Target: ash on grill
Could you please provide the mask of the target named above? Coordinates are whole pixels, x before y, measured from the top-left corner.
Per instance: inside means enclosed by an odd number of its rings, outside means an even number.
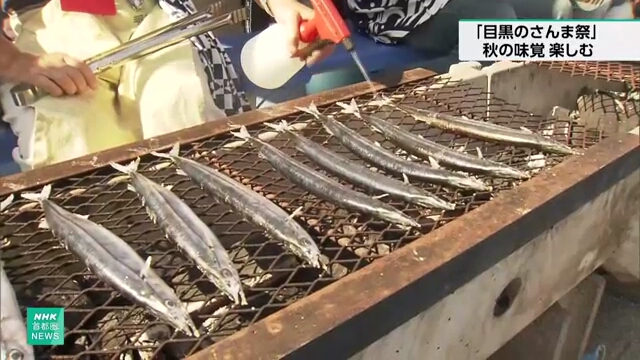
[[[261,319],[418,238],[420,234],[339,209],[300,190],[282,178],[252,148],[228,146],[237,141],[227,134],[192,144],[181,155],[215,167],[271,199],[290,213],[302,206],[303,214],[297,219],[316,240],[329,264],[329,273],[306,267],[276,244],[267,240],[257,228],[243,221],[226,207],[215,203],[186,178],[175,174],[175,168],[152,156],[142,157],[140,171],[155,182],[169,185],[215,232],[229,251],[246,285],[249,307],[231,307],[227,300],[151,222],[134,194],[128,191],[121,175],[107,167],[79,176],[72,176],[53,184],[54,193],[51,198],[71,212],[86,215],[124,239],[143,256],[151,256],[156,271],[190,307],[195,324],[206,329],[199,339],[187,338],[174,332],[122,298],[91,275],[78,260],[66,252],[47,230],[38,229],[38,220],[43,216],[40,208],[18,199],[0,214],[0,238],[8,238],[8,245],[3,249],[2,259],[21,306],[65,306],[66,346],[37,348],[39,355],[59,359],[175,359],[189,355]],[[494,98],[487,109],[487,94],[469,84],[452,82],[433,86],[434,79],[426,79],[385,90],[385,96],[401,98],[400,103],[488,121],[515,128],[525,127],[535,131],[545,131],[557,140],[578,147],[586,147],[595,143],[571,119],[547,121]],[[478,148],[485,158],[534,172],[540,167],[550,167],[561,161],[562,156],[541,154],[529,149],[508,147],[443,133],[396,111],[383,111],[379,115],[404,128],[441,144],[475,154]],[[412,206],[387,198],[381,199],[422,223],[423,234],[443,225],[489,201],[495,195],[516,185],[512,180],[481,178],[494,189],[491,193],[473,193],[417,183],[413,183],[458,206],[453,211],[436,211]],[[325,132],[309,115],[297,113],[271,121],[284,120],[298,129],[300,134],[350,159],[360,161]],[[397,153],[397,148],[355,118],[340,114],[341,108],[335,104],[319,108],[322,113],[332,114],[353,129]],[[286,137],[271,134],[270,143],[308,165],[318,169],[306,159],[295,152]],[[254,136],[273,131],[260,126],[248,129]],[[371,96],[356,97],[358,103],[370,102]]]

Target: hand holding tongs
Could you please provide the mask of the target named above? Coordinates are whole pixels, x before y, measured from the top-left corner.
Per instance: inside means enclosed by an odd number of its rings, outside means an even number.
[[[203,33],[228,25],[239,23],[247,20],[247,14],[246,7],[218,15],[225,10],[221,1],[210,6],[206,9],[198,12],[132,40],[122,44],[110,50],[86,60],[87,64],[96,75],[124,64],[129,61],[135,60]],[[20,84],[12,87],[11,92],[14,103],[18,106],[27,106],[49,94],[28,84]]]

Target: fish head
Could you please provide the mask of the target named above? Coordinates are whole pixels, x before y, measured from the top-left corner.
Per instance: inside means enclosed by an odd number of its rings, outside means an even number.
[[[0,343],[0,360],[34,360],[35,358],[33,348],[29,345],[11,337],[11,333],[7,331],[2,333],[2,340]]]
[[[534,136],[537,140],[538,143],[542,150],[551,153],[566,155],[575,155],[580,153],[573,149],[568,145],[555,140],[549,138],[535,132]]]
[[[573,149],[569,146],[558,142],[549,142],[543,145],[543,149],[551,153],[553,153],[565,155],[575,155],[580,154],[579,152]]]
[[[290,249],[294,254],[307,262],[307,263],[316,268],[322,268],[323,266],[321,262],[321,253],[319,249],[315,243],[308,239],[300,239],[294,244],[290,244]]]
[[[449,179],[456,186],[462,189],[478,191],[488,191],[489,187],[482,181],[478,179],[471,177],[457,177]]]
[[[171,298],[161,299],[161,304],[154,309],[163,308],[162,317],[169,321],[179,330],[188,335],[198,337],[199,333],[186,308],[182,303]]]
[[[492,173],[502,178],[520,180],[526,180],[530,178],[530,175],[524,171],[519,170],[515,168],[509,167],[498,167],[491,170]]]
[[[223,268],[222,270],[210,275],[211,281],[215,284],[217,288],[225,294],[237,305],[246,305],[246,299],[242,288],[242,284],[236,270],[234,269]]]
[[[145,293],[142,294],[144,301],[157,317],[166,321],[172,325],[178,330],[190,336],[198,337],[199,333],[189,313],[184,305],[167,285],[162,282],[156,283],[152,281],[145,288]]]

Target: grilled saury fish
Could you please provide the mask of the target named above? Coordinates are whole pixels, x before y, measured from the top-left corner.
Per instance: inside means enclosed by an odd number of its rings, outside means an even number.
[[[48,199],[51,192],[51,185],[46,185],[40,194],[28,193],[21,194],[23,198],[39,202],[44,210],[46,225],[56,237],[60,239],[63,246],[83,261],[92,273],[118,291],[125,297],[138,304],[143,306],[157,317],[168,322],[181,331],[189,335],[200,336],[184,305],[172,289],[152,270],[150,257],[145,261],[123,240],[105,228],[89,220],[83,216],[71,213]]]
[[[370,191],[377,191],[403,201],[421,206],[450,210],[455,209],[455,204],[445,201],[426,191],[419,188],[372,170],[356,162],[342,156],[307,138],[292,131],[284,120],[279,124],[264,124],[278,131],[283,132],[295,143],[295,148],[323,169],[355,185]]]
[[[319,198],[350,210],[371,215],[382,220],[405,227],[420,227],[419,223],[408,217],[398,210],[391,206],[369,196],[351,189],[328,177],[312,169],[265,142],[250,135],[244,125],[239,132],[233,134],[238,137],[249,141],[259,149],[259,155],[266,160],[281,174],[291,181]]]
[[[236,304],[247,304],[240,277],[229,256],[217,237],[205,223],[175,194],[170,190],[154,182],[138,172],[139,158],[126,166],[113,163],[109,164],[115,169],[129,175],[131,180],[130,189],[138,194],[151,219],[163,229],[169,239],[173,240],[178,246],[216,286]]]
[[[350,104],[338,103],[339,106],[343,107],[343,112],[352,114],[364,121],[376,131],[380,132],[386,138],[407,152],[424,160],[434,160],[440,164],[447,165],[453,168],[470,172],[492,175],[497,177],[521,180],[531,178],[528,174],[512,167],[503,164],[478,157],[472,156],[460,151],[455,150],[432,141],[423,138],[399,127],[385,120],[378,117],[360,112],[354,99]]]
[[[568,155],[577,153],[568,146],[547,138],[528,129],[515,129],[483,121],[474,120],[460,116],[455,116],[425,109],[419,109],[411,106],[393,103],[390,99],[383,99],[383,104],[399,110],[413,117],[417,120],[422,121],[431,126],[447,131],[483,140],[489,140],[507,144],[517,145],[541,150],[545,152],[563,154]]]
[[[324,267],[321,261],[321,252],[311,237],[288,213],[266,198],[247,187],[216,170],[189,159],[179,156],[179,147],[177,143],[168,154],[153,152],[155,156],[169,159],[179,167],[181,171],[202,188],[217,201],[226,204],[250,222],[263,229],[270,237],[279,242],[287,249],[313,266],[320,268]]]
[[[27,344],[27,332],[16,296],[13,288],[4,270],[4,266],[0,262],[0,359],[5,360],[35,360],[34,353],[32,346]]]
[[[300,110],[308,113],[312,115],[321,122],[325,129],[343,144],[349,150],[364,160],[389,172],[419,179],[426,182],[440,184],[468,190],[485,191],[489,189],[482,181],[457,173],[441,169],[437,169],[422,163],[413,162],[399,157],[389,150],[385,149],[354,131],[338,121],[319,112],[312,103],[308,108],[297,108]]]

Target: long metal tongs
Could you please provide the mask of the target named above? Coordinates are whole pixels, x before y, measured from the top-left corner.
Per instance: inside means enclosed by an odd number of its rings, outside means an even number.
[[[206,9],[202,10],[156,30],[122,44],[117,47],[86,60],[87,64],[96,75],[113,68],[121,66],[130,61],[135,60],[176,44],[192,37],[221,27],[246,21],[248,17],[246,7],[218,15],[226,10],[223,4],[224,0],[211,5]],[[11,89],[13,101],[18,106],[25,106],[30,105],[48,94],[42,90],[27,84],[18,84]]]

